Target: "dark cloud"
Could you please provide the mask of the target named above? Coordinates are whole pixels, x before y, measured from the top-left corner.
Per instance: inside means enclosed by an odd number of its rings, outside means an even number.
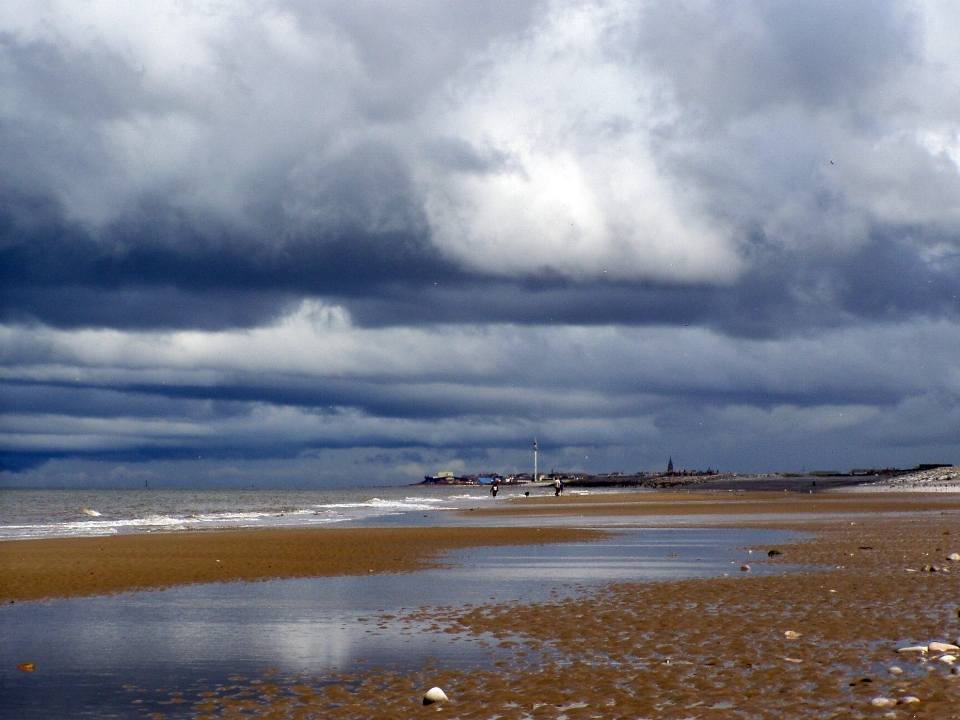
[[[110,467],[132,482],[131,462],[157,478],[172,468],[193,483],[215,483],[218,462],[237,477],[307,478],[322,458],[331,477],[412,478],[441,464],[525,467],[528,437],[536,434],[560,467],[601,470],[653,467],[671,453],[686,465],[751,469],[904,464],[958,453],[960,325],[960,55],[950,32],[960,19],[951,8],[924,2],[767,2],[531,3],[489,2],[238,3],[203,14],[176,2],[149,12],[92,3],[43,8],[21,2],[0,15],[0,396],[0,454],[19,482],[82,482]]]

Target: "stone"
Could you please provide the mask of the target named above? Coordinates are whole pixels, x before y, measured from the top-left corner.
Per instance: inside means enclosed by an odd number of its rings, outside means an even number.
[[[436,703],[448,701],[449,699],[441,688],[437,687],[431,687],[426,693],[423,698],[423,705],[426,706]]]
[[[902,668],[895,666],[893,666],[888,669],[889,673],[896,676],[900,675],[904,672]]]
[[[785,638],[789,640],[794,640],[800,638],[801,634],[795,631],[789,630],[784,633]]]
[[[740,567],[740,571],[747,572],[751,571],[751,567],[749,564],[745,564]]]
[[[899,648],[895,651],[898,653],[926,653],[928,649],[927,646],[910,646],[908,647]]]
[[[931,642],[927,647],[928,651],[931,652],[947,653],[960,651],[960,646],[946,643],[936,642]]]
[[[897,704],[896,700],[890,698],[878,697],[874,697],[870,702],[872,707],[880,708],[884,708],[893,707]]]
[[[899,699],[898,704],[902,705],[915,704],[922,702],[918,697],[914,696],[905,696]]]
[[[957,656],[949,654],[946,654],[939,657],[938,660],[943,663],[948,664],[952,664],[957,661]]]
[[[777,556],[782,554],[782,552],[776,549],[772,549],[768,551],[767,556],[772,557]]]
[[[950,554],[946,559],[953,562],[960,562],[960,553],[954,553]]]

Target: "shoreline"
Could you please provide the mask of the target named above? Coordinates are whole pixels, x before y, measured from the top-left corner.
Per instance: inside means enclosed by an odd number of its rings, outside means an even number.
[[[940,511],[960,514],[960,493],[824,493],[810,494],[763,492],[644,491],[603,494],[505,498],[496,505],[457,510],[459,517],[492,524],[421,527],[259,528],[119,534],[106,536],[4,540],[0,544],[0,602],[103,595],[204,583],[251,582],[282,578],[412,572],[441,564],[444,551],[472,547],[581,541],[604,536],[604,529],[550,525],[497,526],[497,520],[563,518],[583,525],[619,517],[626,523],[662,518],[657,527],[757,526],[804,530],[838,523],[837,516],[899,516]]]

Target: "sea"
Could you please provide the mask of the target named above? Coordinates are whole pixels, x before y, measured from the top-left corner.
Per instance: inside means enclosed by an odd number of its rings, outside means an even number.
[[[0,540],[95,536],[129,533],[143,533],[252,528],[311,527],[354,525],[428,524],[467,506],[475,507],[495,501],[487,489],[471,486],[418,486],[300,490],[151,490],[147,489],[127,490],[0,490]],[[500,492],[498,501],[510,494],[522,495],[520,490]]]
[[[0,720],[45,720],[55,718],[192,718],[204,698],[238,682],[323,683],[342,673],[361,675],[378,667],[410,672],[430,664],[450,668],[489,667],[498,660],[499,643],[455,633],[429,622],[395,620],[427,608],[456,609],[488,604],[530,604],[578,594],[593,585],[616,581],[646,582],[739,573],[739,565],[763,557],[750,549],[790,542],[797,534],[773,530],[695,527],[679,518],[611,519],[569,518],[496,518],[497,523],[568,523],[612,529],[605,541],[459,550],[448,554],[446,567],[412,573],[206,584],[106,596],[10,603],[0,606]],[[526,488],[502,490],[495,500],[484,488],[412,486],[404,487],[306,491],[76,490],[0,490],[0,543],[7,540],[233,528],[396,525],[411,526],[472,524],[474,514],[455,511],[497,503],[513,494],[552,494],[552,489]],[[754,563],[754,573],[784,572]],[[31,673],[16,669],[26,662],[36,666]]]

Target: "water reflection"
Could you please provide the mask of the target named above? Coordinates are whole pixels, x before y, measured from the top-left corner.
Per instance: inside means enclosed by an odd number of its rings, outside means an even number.
[[[472,549],[451,555],[452,568],[402,575],[301,579],[197,586],[108,597],[8,605],[0,609],[0,718],[51,718],[101,716],[143,717],[168,701],[167,693],[225,681],[234,673],[250,674],[273,668],[286,675],[302,673],[320,677],[335,670],[352,672],[363,667],[418,667],[431,657],[447,666],[474,667],[491,662],[496,650],[406,621],[378,619],[425,606],[463,606],[467,604],[535,602],[575,590],[576,585],[607,581],[671,579],[727,573],[748,558],[743,546],[781,543],[793,536],[779,531],[651,528],[627,531],[601,542]],[[11,670],[23,661],[36,662],[37,671],[29,674]],[[134,706],[125,685],[145,689]],[[162,711],[175,718],[176,707],[164,704]]]

